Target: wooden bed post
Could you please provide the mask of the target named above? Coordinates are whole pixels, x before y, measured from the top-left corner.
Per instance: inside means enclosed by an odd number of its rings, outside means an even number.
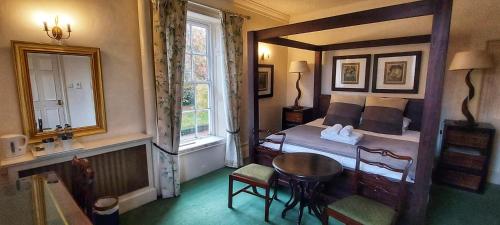
[[[314,78],[314,89],[313,100],[314,116],[318,118],[319,112],[319,103],[321,92],[322,69],[322,52],[320,49],[319,51],[315,51]]]
[[[248,119],[249,139],[248,143],[249,157],[250,162],[255,162],[254,155],[255,147],[258,142],[259,118],[258,86],[257,84],[258,82],[258,42],[255,31],[249,31],[247,35],[247,55],[248,65],[247,63],[248,71],[248,102],[249,100],[248,109]]]
[[[430,53],[428,67],[422,125],[416,172],[416,198],[414,203],[416,208],[414,211],[417,215],[411,215],[415,220],[415,224],[424,224],[431,183],[431,178],[435,155],[436,142],[440,125],[441,104],[443,91],[444,78],[446,67],[446,59],[448,48],[449,37],[452,9],[452,0],[435,0],[435,9],[433,19]]]

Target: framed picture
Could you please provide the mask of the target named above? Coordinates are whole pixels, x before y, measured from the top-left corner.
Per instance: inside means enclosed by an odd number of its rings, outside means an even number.
[[[347,91],[368,92],[369,86],[370,69],[371,55],[352,55],[348,56],[337,56],[333,57],[332,80],[332,91]]]
[[[259,98],[264,98],[271,97],[273,96],[274,82],[274,65],[264,64],[259,64],[258,67],[258,94]]]
[[[419,87],[420,71],[422,51],[416,51],[414,52],[406,52],[382,54],[378,54],[374,55],[374,65],[373,72],[374,76],[372,82],[372,92],[377,93],[418,93]]]

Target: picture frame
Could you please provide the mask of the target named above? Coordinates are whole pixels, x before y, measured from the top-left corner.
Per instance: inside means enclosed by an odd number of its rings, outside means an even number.
[[[370,75],[371,59],[371,54],[365,54],[363,55],[358,55],[336,56],[333,57],[332,70],[332,82],[331,91],[341,91],[364,92],[368,92],[369,88]]]
[[[372,88],[372,93],[402,93],[417,94],[419,89],[421,66],[422,51],[412,51],[410,52],[404,52],[380,54],[375,54],[374,57],[373,73]]]
[[[266,98],[273,97],[274,87],[274,65],[268,64],[259,64],[258,67],[258,84],[257,82],[258,90],[258,94],[259,98]]]

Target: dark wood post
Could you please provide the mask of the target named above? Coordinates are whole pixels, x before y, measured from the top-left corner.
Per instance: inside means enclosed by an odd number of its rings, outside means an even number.
[[[322,51],[315,51],[314,72],[314,84],[313,103],[314,113],[315,117],[318,117],[319,111],[319,104],[321,92],[322,69]]]
[[[248,65],[247,63],[248,71],[248,118],[249,140],[248,144],[249,152],[249,156],[250,162],[255,162],[254,155],[255,147],[258,142],[259,118],[258,86],[258,78],[257,74],[258,66],[258,43],[255,31],[249,31],[247,35],[247,55]]]
[[[452,9],[452,0],[435,0],[435,9],[433,19],[431,42],[426,87],[423,115],[423,122],[421,130],[420,142],[418,154],[416,177],[416,198],[414,204],[417,209],[413,211],[417,214],[410,216],[415,219],[415,224],[425,224],[426,210],[429,198],[432,171],[436,146],[436,141],[438,135],[440,120],[442,95],[446,65]]]

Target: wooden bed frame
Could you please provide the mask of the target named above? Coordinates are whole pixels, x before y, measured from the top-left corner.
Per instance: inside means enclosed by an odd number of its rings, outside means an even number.
[[[258,43],[261,42],[314,51],[315,53],[313,106],[316,116],[320,116],[322,57],[322,52],[333,50],[408,44],[425,43],[430,42],[430,47],[425,94],[422,113],[420,142],[417,163],[415,183],[410,187],[410,195],[407,202],[409,207],[405,214],[405,224],[424,224],[431,182],[432,169],[434,162],[434,152],[439,128],[441,109],[441,105],[449,37],[453,0],[425,0],[356,12],[260,30],[247,32],[249,105],[248,109],[249,127],[249,146],[250,160],[254,161],[255,152],[259,137],[258,133],[259,129],[258,78]],[[430,35],[394,38],[325,45],[320,46],[281,38],[281,37],[291,35],[381,22],[433,15],[432,31]],[[347,176],[345,182],[337,181],[335,185],[344,186],[350,182]]]

